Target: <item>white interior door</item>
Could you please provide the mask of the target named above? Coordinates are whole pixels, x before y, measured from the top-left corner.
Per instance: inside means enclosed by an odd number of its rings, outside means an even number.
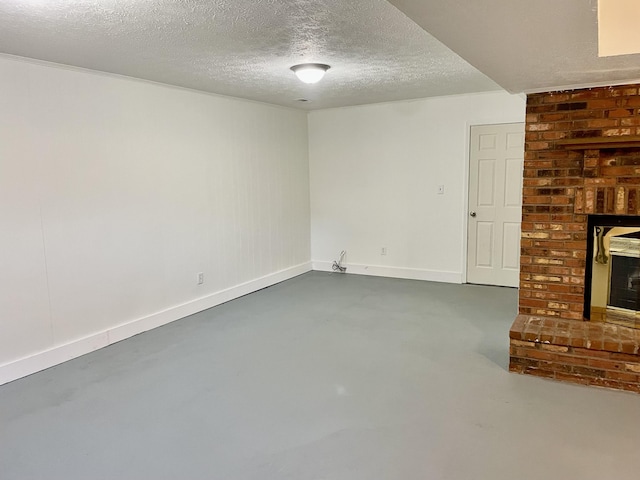
[[[467,263],[467,282],[472,283],[517,287],[519,283],[520,233],[523,173],[524,141],[524,123],[511,124],[475,126],[471,128],[469,191],[468,242]]]

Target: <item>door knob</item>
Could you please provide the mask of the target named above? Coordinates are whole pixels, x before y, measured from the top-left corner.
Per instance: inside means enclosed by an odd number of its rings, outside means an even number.
[[[475,211],[471,211],[470,214],[471,217],[476,217],[476,215],[477,215]]]

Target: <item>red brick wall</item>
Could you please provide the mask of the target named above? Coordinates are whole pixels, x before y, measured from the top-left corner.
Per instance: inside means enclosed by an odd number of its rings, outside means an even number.
[[[586,244],[587,214],[611,214],[640,215],[640,148],[572,150],[561,144],[562,140],[584,138],[640,135],[640,84],[615,87],[608,87],[529,95],[527,102],[526,139],[525,147],[519,312],[523,314],[582,320],[585,286]]]

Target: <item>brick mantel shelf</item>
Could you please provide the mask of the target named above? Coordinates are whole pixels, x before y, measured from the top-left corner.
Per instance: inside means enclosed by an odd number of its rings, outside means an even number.
[[[626,136],[597,137],[587,138],[574,138],[557,140],[556,145],[562,146],[566,149],[579,150],[606,149],[619,148],[617,149],[630,148],[640,148],[640,135]]]

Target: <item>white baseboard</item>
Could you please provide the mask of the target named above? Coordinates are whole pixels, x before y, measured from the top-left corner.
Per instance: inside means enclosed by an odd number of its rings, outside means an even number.
[[[441,271],[400,267],[352,264],[344,264],[347,268],[346,274],[352,274],[365,275],[428,281],[459,284],[463,283],[462,273],[456,272]],[[333,262],[329,261],[312,261],[313,270],[331,272]]]
[[[115,326],[107,330],[22,358],[0,366],[0,385],[26,376],[56,365],[107,346],[138,334],[221,304],[242,296],[281,282],[312,270],[311,262],[307,262],[259,278],[194,300],[126,323]]]

